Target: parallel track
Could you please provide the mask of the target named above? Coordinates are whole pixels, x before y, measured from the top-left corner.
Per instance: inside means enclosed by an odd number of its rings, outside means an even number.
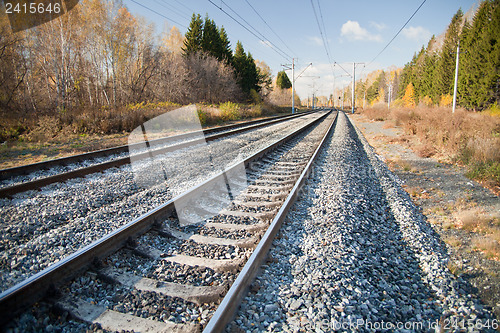
[[[180,227],[175,217],[174,202],[188,196],[231,173],[231,168],[175,198],[17,285],[0,294],[0,310],[2,323],[45,296],[50,289],[59,288],[69,281],[91,268],[99,279],[134,288],[138,292],[159,294],[182,308],[184,303],[200,305],[211,313],[213,309],[206,305],[220,302],[220,293],[225,293],[232,281],[232,276],[250,253],[244,250],[235,256],[234,249],[253,248],[263,234],[262,238],[224,299],[205,329],[209,332],[220,331],[227,323],[265,256],[283,219],[294,200],[327,136],[331,132],[336,116],[326,114],[318,120],[274,143],[243,161],[248,179],[241,180],[251,184],[246,191],[233,201],[232,206],[216,215],[214,219],[196,227]],[[141,256],[156,263],[189,267],[200,266],[212,273],[219,272],[226,277],[226,282],[212,288],[190,287],[156,276],[145,278],[117,266],[105,265],[99,268],[93,267],[90,263],[111,261],[113,256],[120,256],[130,252],[136,256]],[[84,302],[76,295],[66,294],[57,301],[59,307],[84,321],[100,323],[106,329],[122,329],[125,321],[132,325],[127,329],[146,330],[199,331],[198,324],[142,319],[97,305]],[[198,248],[233,249],[227,260],[218,259],[204,260],[191,253],[191,247]],[[177,248],[182,254],[174,254],[146,246],[153,238]],[[298,136],[306,137],[300,142]],[[229,237],[217,237],[221,234]],[[321,129],[326,130],[318,134]]]
[[[149,143],[154,146],[165,146],[152,152],[140,153],[134,156],[135,160],[149,157],[151,153],[160,154],[188,147],[201,142],[200,134],[204,134],[204,141],[208,142],[232,135],[274,124],[312,113],[310,112],[304,112],[298,114],[272,117],[264,120],[258,120],[208,129],[198,132],[192,132],[169,137],[152,140]],[[124,165],[131,163],[131,156],[125,156],[89,166],[53,175],[0,188],[0,198],[9,197],[21,192],[38,189],[51,184],[85,176],[92,173],[101,172],[107,169]],[[124,153],[139,146],[139,144],[122,146],[42,162],[6,169],[0,170],[0,180],[4,180],[21,175],[26,175],[39,170],[46,170],[53,167],[64,166],[80,162],[113,155]],[[182,140],[179,144],[175,142]]]

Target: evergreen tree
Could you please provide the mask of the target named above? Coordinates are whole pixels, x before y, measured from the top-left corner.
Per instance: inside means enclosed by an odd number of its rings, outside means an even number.
[[[225,30],[222,26],[219,31],[221,50],[221,59],[225,61],[227,64],[231,64],[233,56],[232,55],[231,45],[230,44],[229,39]]]
[[[487,82],[490,92],[488,103],[489,104],[495,103],[500,104],[500,0],[492,1],[492,11],[491,20],[486,33],[487,39],[490,49],[488,56],[489,71],[487,73]]]
[[[253,58],[250,52],[248,52],[247,55],[247,66],[248,70],[247,75],[247,83],[250,90],[254,89],[257,93],[258,92],[262,89],[261,88],[259,84],[260,78],[259,71]]]
[[[437,62],[438,57],[436,52],[433,50],[436,40],[434,35],[429,42],[424,56],[423,65],[423,69],[421,79],[419,97],[422,98],[426,96],[432,99],[433,103],[437,103],[437,95],[435,89],[435,74]]]
[[[426,70],[425,66],[426,50],[423,46],[420,51],[417,55],[415,64],[413,70],[414,76],[412,81],[414,88],[414,99],[417,104],[420,98],[425,96],[424,90],[425,88],[424,79],[423,81],[424,74]]]
[[[368,89],[366,95],[366,97],[369,103],[373,103],[379,99],[383,101],[385,97],[386,96],[380,96],[382,91],[382,94],[385,94],[385,72],[383,71],[382,70],[377,78]]]
[[[184,44],[182,48],[183,55],[187,56],[198,53],[198,52],[202,51],[203,29],[203,22],[200,15],[196,15],[193,13],[191,21],[187,31],[185,35]]]
[[[292,87],[292,84],[285,71],[283,70],[279,72],[278,71],[276,82],[277,87],[278,87],[281,89],[288,89]]]
[[[499,20],[498,13],[498,2],[486,1],[482,3],[475,16],[472,25],[466,23],[463,35],[461,39],[463,53],[460,61],[459,78],[459,100],[462,105],[468,108],[482,109],[499,99],[494,96],[498,91],[495,86],[498,84],[498,67],[500,63],[498,52],[498,46],[499,32],[498,27],[499,23],[494,20],[495,10],[497,14],[496,20]]]
[[[402,98],[405,93],[405,90],[408,85],[409,84],[416,81],[415,69],[417,61],[417,54],[414,54],[414,55],[411,61],[404,66],[401,76],[400,81],[400,86],[405,88],[399,90],[399,98]]]
[[[204,21],[203,28],[201,44],[202,50],[209,55],[213,56],[219,60],[223,60],[222,51],[222,43],[218,29],[213,20],[209,19],[207,14]]]
[[[259,74],[254,60],[250,53],[246,54],[245,53],[242,43],[238,40],[233,58],[233,65],[235,69],[238,83],[242,89],[242,91],[248,95],[253,88],[256,92],[260,91],[259,80]]]
[[[463,20],[463,13],[461,9],[459,9],[452,19],[447,29],[443,45],[438,62],[438,65],[436,69],[436,90],[439,95],[453,94],[454,79],[455,67],[456,51]]]

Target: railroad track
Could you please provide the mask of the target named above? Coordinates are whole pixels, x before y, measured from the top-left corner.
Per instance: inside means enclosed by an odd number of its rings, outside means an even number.
[[[153,152],[151,150],[131,156],[128,153],[140,151],[141,143],[121,146],[72,156],[42,162],[6,169],[0,170],[0,198],[9,197],[22,192],[39,189],[45,186],[75,178],[83,177],[90,174],[131,163],[131,158],[135,161],[149,157],[151,153],[160,154],[182,149],[203,142],[207,142],[256,129],[304,116],[312,112],[310,111],[291,115],[277,116],[266,119],[256,120],[238,124],[229,125],[192,132],[152,140],[148,143],[155,148]],[[51,169],[61,169],[56,171]]]
[[[236,306],[265,256],[282,221],[302,185],[321,146],[333,127],[337,114],[328,113],[323,116],[247,158],[243,161],[246,171],[243,178],[231,181],[249,184],[243,192],[232,198],[231,204],[199,224],[183,226],[176,213],[175,202],[190,196],[200,190],[210,188],[211,193],[224,192],[220,180],[232,172],[230,168],[162,205],[11,288],[0,295],[0,311],[3,325],[22,310],[44,297],[51,291],[48,302],[60,313],[68,314],[85,322],[97,324],[108,330],[163,331],[198,331],[205,326],[205,331],[220,331],[231,317]]]

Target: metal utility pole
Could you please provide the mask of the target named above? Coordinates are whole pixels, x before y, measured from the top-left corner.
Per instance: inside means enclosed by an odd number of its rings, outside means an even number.
[[[392,96],[392,82],[389,86],[388,99],[388,109],[390,109],[390,105]]]
[[[335,80],[336,78],[350,76],[350,74],[348,75],[342,75],[334,76],[333,79],[334,84],[333,88],[334,104],[333,102],[334,106],[335,108],[335,99],[336,95]],[[339,95],[338,99],[340,100],[341,98]]]
[[[294,69],[295,67],[294,62],[294,58],[292,58],[292,69],[291,67],[292,73],[292,114],[294,114],[295,110],[295,106],[294,108],[295,102],[294,104],[295,98],[294,99],[295,91],[295,78]]]
[[[295,65],[295,58],[292,58],[292,64],[282,64],[281,66],[285,67],[285,70],[292,70],[292,115],[295,111],[295,86],[295,80],[299,78],[304,72],[308,67],[312,65],[312,63],[310,63],[296,78],[294,73]]]
[[[357,63],[353,62],[353,74],[352,79],[353,77],[352,86],[352,114],[354,114],[355,106],[355,73],[356,65],[361,64],[365,65],[363,64],[365,63]]]
[[[458,79],[459,61],[460,46],[458,40],[456,59],[456,65],[455,74],[454,87],[453,104],[452,113],[454,113],[456,108],[456,101],[457,93]]]
[[[319,79],[321,77],[319,76],[305,76],[303,77],[308,77],[313,78],[312,91],[312,109],[316,108],[315,107],[315,91],[316,93],[315,86],[315,79]],[[310,84],[309,86],[311,86]]]

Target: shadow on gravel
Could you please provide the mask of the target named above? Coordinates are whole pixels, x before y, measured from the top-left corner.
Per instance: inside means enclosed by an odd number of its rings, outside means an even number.
[[[355,129],[343,114],[339,114],[334,134],[328,138],[327,147],[322,153],[302,194],[292,208],[270,253],[270,257],[245,300],[229,332],[254,331],[316,332],[347,331],[358,331],[362,332],[387,331],[435,332],[438,325],[449,324],[445,319],[454,314],[449,309],[459,312],[459,318],[466,320],[476,305],[467,300],[467,286],[445,277],[447,255],[444,244],[382,162],[367,152]],[[449,290],[458,290],[459,297]],[[463,305],[466,309],[458,310]]]

